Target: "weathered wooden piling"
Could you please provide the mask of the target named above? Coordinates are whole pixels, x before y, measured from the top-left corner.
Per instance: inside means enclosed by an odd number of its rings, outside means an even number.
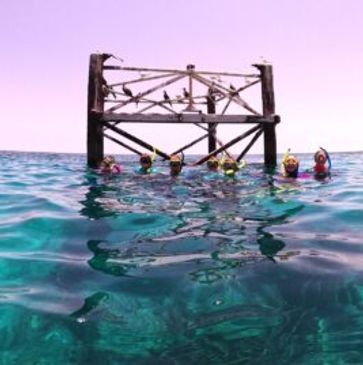
[[[275,103],[273,81],[273,75],[272,66],[268,64],[256,64],[255,67],[257,67],[260,72],[261,76],[261,89],[262,93],[263,115],[265,117],[273,117],[275,114]],[[270,166],[276,166],[277,153],[276,142],[275,124],[264,124],[264,159],[265,165]]]
[[[103,78],[103,68],[104,56],[101,54],[92,54],[90,57],[88,86],[88,108],[87,112],[88,116],[87,126],[88,130],[87,135],[87,156],[88,166],[95,168],[99,166],[103,158],[104,150],[103,126],[100,122],[100,117],[104,110]]]
[[[208,126],[208,134],[209,132],[208,139],[208,154],[216,149],[216,131],[217,125],[215,124],[209,123]],[[209,91],[207,97],[207,113],[210,114],[216,114],[215,97],[211,91]]]
[[[248,144],[239,154],[236,160],[240,161],[262,134],[264,134],[264,163],[269,166],[276,166],[276,137],[275,126],[280,121],[279,116],[275,115],[275,107],[272,66],[268,64],[255,64],[260,74],[249,74],[222,72],[198,71],[194,65],[189,65],[183,70],[128,67],[104,64],[106,60],[113,56],[108,54],[91,54],[90,59],[88,89],[87,160],[90,167],[98,167],[104,156],[104,137],[138,155],[144,152],[106,133],[108,131],[160,156],[164,159],[169,159],[172,154],[180,153],[208,137],[208,153],[193,164],[200,164],[221,153],[231,154],[226,149],[253,135]],[[161,150],[153,145],[117,126],[119,124],[140,123],[185,124],[186,129],[195,126],[204,130],[204,134],[170,153]],[[239,125],[256,124],[255,126],[223,144],[217,136],[217,125],[222,128],[226,123]],[[241,92],[261,82],[262,112],[259,112],[241,97]],[[105,73],[121,71],[124,78],[123,82],[107,83]],[[182,95],[173,95],[165,89],[171,85],[183,90]],[[227,114],[231,104],[249,114]],[[222,77],[235,78],[237,84],[226,87]],[[163,113],[149,113],[152,109],[161,109]],[[217,114],[217,105],[222,105],[221,112]],[[124,77],[136,73],[136,77]],[[146,84],[144,90],[139,89]],[[202,87],[206,92],[199,91]]]

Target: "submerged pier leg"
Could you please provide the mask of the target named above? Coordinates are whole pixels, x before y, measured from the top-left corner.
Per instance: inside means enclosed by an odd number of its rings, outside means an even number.
[[[263,117],[269,117],[275,115],[275,104],[273,82],[273,76],[272,65],[266,64],[258,64],[253,66],[258,68],[260,72],[261,76],[262,103],[263,105]],[[276,142],[275,124],[269,125],[264,125],[264,162],[266,166],[275,167],[277,163],[277,151]]]
[[[217,125],[213,123],[208,123],[208,134],[209,132],[208,141],[208,153],[210,153],[216,149],[216,131]],[[207,110],[208,114],[215,114],[216,110],[215,103],[215,97],[212,95],[208,95],[207,98]]]
[[[103,82],[103,70],[104,54],[91,54],[90,59],[89,70],[88,93],[88,106],[87,137],[87,162],[89,167],[97,168],[103,159],[104,149],[103,126],[98,117],[104,112],[104,97],[102,88]]]

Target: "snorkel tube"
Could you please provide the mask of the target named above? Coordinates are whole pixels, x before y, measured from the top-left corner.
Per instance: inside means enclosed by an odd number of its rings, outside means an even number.
[[[328,164],[328,172],[329,174],[332,166],[332,165],[329,153],[328,154],[327,150],[321,147],[318,147],[325,153]]]
[[[185,164],[184,159],[185,161],[185,156],[183,151],[181,151],[181,166],[184,166]]]
[[[224,151],[222,157],[219,162],[225,176],[234,177],[236,172],[240,170],[242,168],[246,166],[246,162],[247,161],[243,160],[240,162],[236,161],[234,158],[227,155],[226,155]],[[228,166],[226,169],[226,165]]]
[[[155,161],[157,156],[156,149],[157,148],[153,147],[153,153],[151,157],[152,164],[153,162],[154,164],[154,160]]]
[[[283,155],[281,163],[281,173],[283,176],[287,176],[285,168],[285,165],[290,152],[290,148],[288,148],[284,155]]]

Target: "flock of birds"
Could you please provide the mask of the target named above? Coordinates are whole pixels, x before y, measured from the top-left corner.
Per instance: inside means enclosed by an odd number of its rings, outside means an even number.
[[[173,107],[173,102],[178,103],[182,102],[186,99],[190,100],[191,96],[190,92],[184,87],[182,90],[182,95],[177,95],[175,99],[171,99],[169,95],[166,90],[163,90],[163,96],[164,102],[170,105],[170,107]],[[122,86],[122,90],[123,94],[131,100],[135,102],[136,106],[138,106],[138,103],[142,96],[141,93],[135,95],[131,89],[124,83]],[[223,97],[223,93],[213,86],[213,82],[212,85],[208,89],[208,93],[204,98],[215,100],[215,97],[219,96]],[[113,88],[107,84],[106,80],[103,78],[103,91],[106,98],[110,93],[116,100],[117,95]],[[240,95],[239,93],[243,87],[237,89],[232,83],[229,86],[229,90],[228,92],[231,97]]]
[[[176,95],[176,99],[172,100],[165,89],[163,92],[163,96],[164,102],[168,104],[173,108],[173,100],[177,103],[183,102],[183,100],[188,99],[192,102],[194,98],[190,98],[190,93],[184,86],[182,94],[184,96]],[[221,93],[218,89],[214,87],[214,79],[219,83],[225,83],[220,77],[220,75],[212,77],[213,81],[211,86],[208,89],[208,93],[205,97],[209,99],[215,100],[215,97],[220,96],[224,97],[223,93]],[[122,86],[123,94],[126,96],[137,105],[142,96],[139,92],[136,96],[129,87],[128,88],[125,83]],[[103,77],[103,84],[102,86],[103,92],[106,97],[111,94],[115,100],[117,97],[116,93],[111,86],[109,86]],[[239,96],[239,92],[244,89],[244,87],[236,88],[231,82],[228,93],[232,97]],[[105,60],[110,57],[115,59],[123,63],[124,59],[120,57],[110,53],[111,54],[105,54]],[[270,62],[266,60],[265,56],[260,56],[260,63],[265,64],[269,64]],[[140,77],[141,79],[145,78],[150,75],[140,72],[139,70]],[[250,81],[246,79],[246,84],[250,83]],[[96,53],[102,53],[97,50]]]
[[[167,104],[171,107],[175,104],[185,103],[185,99],[190,103],[194,103],[194,99],[199,98],[204,98],[215,101],[218,96],[222,99],[229,96],[230,101],[234,97],[239,96],[239,92],[243,90],[245,86],[237,88],[230,82],[229,89],[224,92],[220,91],[214,85],[216,81],[223,84],[224,82],[219,75],[211,77],[212,83],[208,90],[207,95],[203,96],[193,97],[190,92],[184,87],[182,91],[182,95],[178,95],[172,100],[166,90],[163,90],[163,101],[156,103],[158,104],[163,103]],[[135,95],[129,87],[128,88],[125,82],[122,86],[122,91],[124,96],[128,97],[130,102],[135,102],[137,108],[139,102],[143,96],[141,93]],[[112,86],[109,86],[104,78],[103,79],[102,88],[104,96],[107,97],[110,93],[116,101],[117,98],[117,94],[121,94],[114,90]],[[112,54],[104,54],[104,60],[105,60],[111,57],[123,63],[124,59]],[[265,64],[271,64],[262,56],[260,56],[260,63]],[[143,79],[149,76],[149,74],[143,73],[139,70],[140,78]],[[251,82],[246,78],[246,86]],[[97,53],[101,53],[98,50]]]

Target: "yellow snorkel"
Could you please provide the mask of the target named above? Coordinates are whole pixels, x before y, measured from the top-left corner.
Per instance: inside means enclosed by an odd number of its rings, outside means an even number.
[[[225,177],[226,176],[233,177],[237,171],[246,166],[246,161],[244,160],[238,163],[236,160],[228,156],[227,156],[224,151],[222,154],[222,158],[220,160],[220,166],[224,172]]]
[[[238,169],[244,168],[247,164],[245,160],[242,160],[238,165]]]
[[[295,178],[298,177],[299,164],[299,160],[293,155],[289,154],[290,150],[289,148],[288,150],[283,157],[281,167],[281,171],[284,177],[291,177]]]
[[[225,176],[232,177],[235,175],[235,170],[231,169],[226,170],[224,172]]]
[[[238,169],[239,169],[237,163],[234,159],[228,158],[224,158],[222,165],[222,168],[224,172],[225,176],[233,177]]]
[[[157,152],[157,150],[154,146],[153,149],[153,153],[151,157],[152,164],[156,159],[157,155],[157,154],[156,150]]]
[[[290,153],[290,148],[288,148],[284,155],[283,155],[281,163],[281,172],[283,176],[287,176],[286,170],[285,169],[285,165],[287,161],[288,157]]]

